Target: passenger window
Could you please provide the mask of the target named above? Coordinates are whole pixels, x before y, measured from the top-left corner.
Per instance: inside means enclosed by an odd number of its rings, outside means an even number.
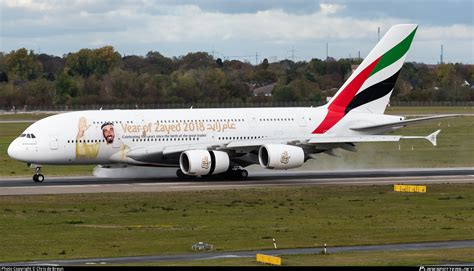
[[[34,134],[31,134],[31,138],[36,138]]]

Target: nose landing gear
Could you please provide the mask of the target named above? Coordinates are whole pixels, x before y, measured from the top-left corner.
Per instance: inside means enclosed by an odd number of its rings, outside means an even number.
[[[43,174],[41,174],[41,166],[35,165],[30,166],[33,167],[34,167],[34,173],[33,178],[32,176],[34,182],[39,182],[39,183],[43,182],[45,178]]]

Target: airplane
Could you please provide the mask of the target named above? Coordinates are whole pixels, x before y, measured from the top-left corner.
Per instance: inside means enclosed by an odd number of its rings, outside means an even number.
[[[267,169],[283,170],[301,167],[308,159],[314,159],[316,154],[323,153],[332,154],[334,149],[356,151],[356,144],[363,142],[394,142],[403,139],[426,139],[436,146],[436,140],[439,130],[427,136],[384,135],[385,133],[416,123],[454,116],[443,115],[410,119],[404,117],[384,114],[398,76],[418,27],[415,23],[393,25],[327,104],[319,107],[277,108],[168,109],[164,110],[99,110],[68,112],[47,117],[34,123],[9,145],[8,154],[11,158],[25,162],[34,169],[33,181],[44,182],[44,176],[41,172],[41,165],[69,165],[90,164],[113,168],[134,167],[166,167],[177,168],[176,175],[181,178],[193,176],[223,175],[246,178],[248,173],[245,167],[255,164]]]

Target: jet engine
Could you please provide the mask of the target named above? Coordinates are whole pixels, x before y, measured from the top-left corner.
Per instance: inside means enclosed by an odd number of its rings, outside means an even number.
[[[295,146],[280,144],[265,144],[260,147],[258,156],[260,165],[265,168],[270,169],[287,169],[296,168],[302,166],[304,162],[304,152],[302,148]]]
[[[213,175],[225,172],[229,169],[230,165],[230,160],[228,155],[226,152],[218,151],[196,150],[187,150],[189,151],[182,152],[179,159],[180,168],[183,173],[187,175],[194,176]]]

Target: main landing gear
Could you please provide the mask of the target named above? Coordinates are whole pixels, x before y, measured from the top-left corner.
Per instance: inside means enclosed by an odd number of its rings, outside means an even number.
[[[45,175],[41,174],[41,167],[39,166],[34,166],[34,173],[33,178],[32,176],[34,182],[39,182],[39,183],[43,182],[45,177],[43,176]]]
[[[248,171],[244,169],[234,169],[227,172],[226,175],[230,177],[242,179],[246,179],[248,176]]]
[[[207,178],[211,177],[218,177],[216,178],[223,177],[228,177],[238,179],[246,179],[248,176],[248,171],[244,169],[236,168],[238,169],[232,169],[224,173],[221,173],[216,175],[212,175],[202,176]],[[181,170],[182,169],[178,169],[176,173],[177,177],[181,179],[191,179],[195,177],[197,176],[192,176],[184,174]]]

